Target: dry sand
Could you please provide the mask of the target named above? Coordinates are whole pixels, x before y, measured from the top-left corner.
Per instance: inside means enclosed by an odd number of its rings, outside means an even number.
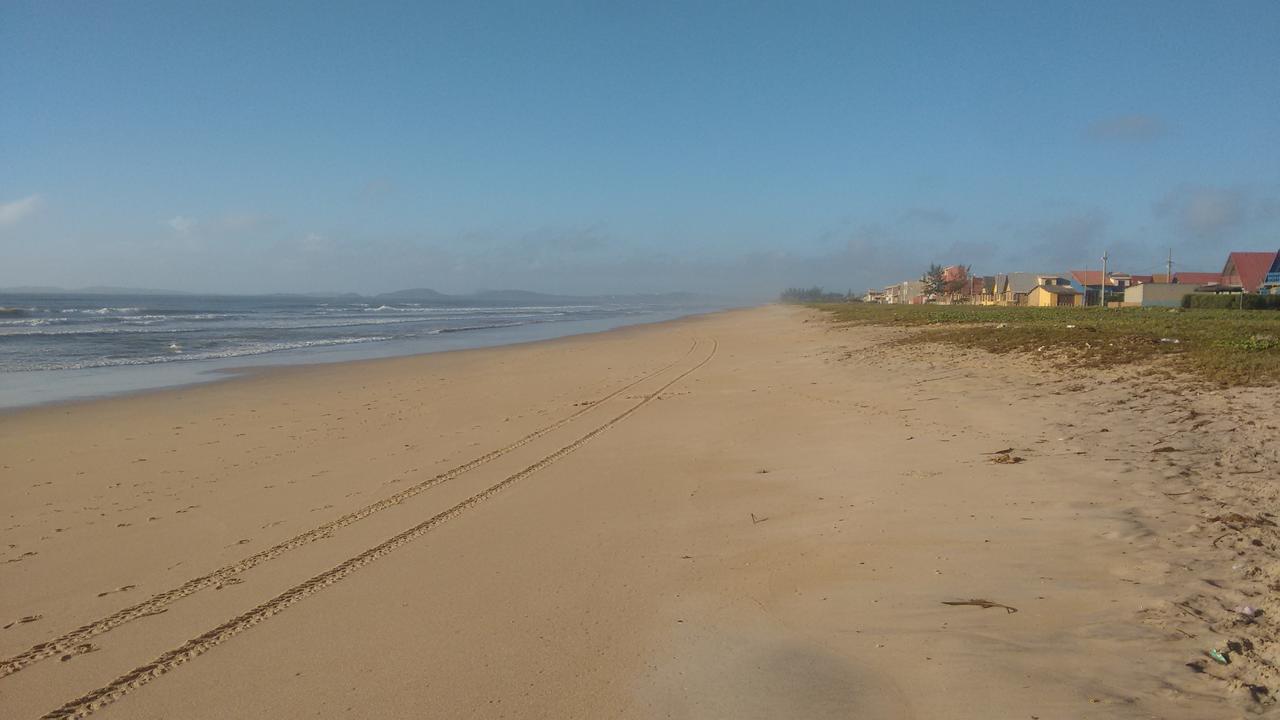
[[[1267,711],[1276,682],[1271,590],[1280,575],[1268,509],[1276,505],[1276,397],[1273,391],[1224,392],[1152,383],[1139,374],[1086,378],[1047,372],[1033,360],[886,345],[896,330],[834,328],[806,310],[772,306],[514,347],[271,371],[203,386],[0,415],[0,626],[0,717],[215,718],[373,717],[510,718],[1232,718]],[[1228,651],[1229,666],[1204,657],[1210,647]],[[942,604],[982,598],[1009,608]],[[1254,620],[1231,610],[1244,603],[1264,611]],[[1022,463],[993,463],[1006,448]]]

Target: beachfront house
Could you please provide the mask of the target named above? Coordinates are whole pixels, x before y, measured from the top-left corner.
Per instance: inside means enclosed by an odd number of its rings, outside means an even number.
[[[1197,291],[1200,286],[1188,283],[1170,283],[1152,282],[1133,285],[1127,287],[1124,293],[1124,305],[1135,307],[1181,307],[1184,297]]]
[[[975,284],[973,302],[983,305],[991,305],[995,304],[995,293],[996,275],[975,278]]]
[[[952,265],[944,268],[942,273],[943,293],[944,297],[938,299],[948,302],[952,302],[961,297],[966,296],[969,285],[969,268],[961,265]]]
[[[985,291],[988,281],[993,282],[993,278],[989,276],[978,276],[970,275],[964,279],[963,285],[958,292],[951,294],[950,303],[964,303],[975,304],[980,302]]]
[[[1095,305],[1099,304],[1098,298],[1104,287],[1106,292],[1108,302],[1116,301],[1115,295],[1123,296],[1124,291],[1132,285],[1151,282],[1155,279],[1151,275],[1133,275],[1121,272],[1107,272],[1105,279],[1101,270],[1071,270],[1070,273],[1076,284],[1084,294],[1083,303],[1087,305]]]
[[[1264,283],[1275,263],[1277,252],[1230,252],[1222,273],[1221,290],[1250,293],[1257,293]]]
[[[1222,277],[1220,272],[1200,272],[1180,271],[1173,273],[1171,281],[1166,274],[1153,274],[1149,282],[1181,284],[1198,286],[1219,283]]]
[[[1000,304],[1000,300],[1008,283],[1007,274],[997,274],[992,277],[992,283],[986,288],[981,301],[983,305],[995,305]]]
[[[1008,306],[1026,305],[1028,296],[1040,283],[1041,278],[1056,276],[1050,275],[1020,272],[997,274],[994,279],[994,285],[990,304]]]
[[[924,284],[920,281],[904,281],[884,288],[883,293],[884,298],[883,302],[889,304],[909,304],[919,302],[916,298],[922,298],[924,294]]]
[[[1280,251],[1278,251],[1275,258],[1258,291],[1260,294],[1273,295],[1280,295]]]
[[[1058,276],[1038,276],[1037,284],[1027,296],[1027,305],[1034,307],[1072,307],[1082,305],[1083,293],[1073,287],[1068,279]]]
[[[994,292],[995,276],[971,275],[967,266],[953,265],[943,269],[942,279],[944,291],[933,298],[936,302],[944,304],[994,304],[993,296]]]

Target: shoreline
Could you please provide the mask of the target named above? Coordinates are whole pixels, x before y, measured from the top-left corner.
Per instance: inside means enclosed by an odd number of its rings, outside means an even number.
[[[333,365],[393,360],[445,353],[464,352],[553,341],[565,338],[611,332],[627,328],[677,321],[686,318],[750,308],[746,306],[708,310],[698,310],[667,317],[615,324],[612,319],[605,322],[607,327],[556,333],[549,336],[475,343],[424,351],[415,349],[407,352],[369,355],[366,348],[323,348],[326,354],[352,354],[356,357],[327,360],[315,352],[292,350],[238,357],[70,370],[36,371],[49,378],[49,382],[37,387],[45,390],[68,379],[66,373],[77,374],[89,373],[106,374],[129,372],[140,375],[167,372],[177,375],[176,379],[159,381],[155,385],[145,380],[121,389],[102,389],[43,400],[7,400],[0,394],[0,416],[41,408],[73,406],[82,403],[131,397],[141,394],[179,390],[280,371],[322,365]],[[560,329],[553,322],[538,326],[523,326],[524,330]],[[26,373],[0,373],[0,380],[17,377]],[[24,392],[28,395],[38,391],[29,388]]]
[[[494,348],[282,369],[219,383],[0,417],[0,520],[0,652],[0,714],[26,718],[61,707],[106,718],[303,717],[337,706],[365,715],[490,716],[497,705],[516,716],[652,718],[877,717],[1207,717],[1266,710],[1271,634],[1266,523],[1223,533],[1205,507],[1226,516],[1268,504],[1252,471],[1277,452],[1266,423],[1236,431],[1233,418],[1251,410],[1242,393],[1147,387],[1142,374],[1104,376],[1085,388],[1077,375],[1052,372],[1023,357],[886,346],[895,329],[836,327],[809,310],[770,305]],[[1223,648],[1233,664],[1188,670],[1209,648]],[[1243,601],[1266,611],[1254,622],[1231,618],[1228,608]],[[1258,577],[1230,569],[1232,563],[1261,567]]]

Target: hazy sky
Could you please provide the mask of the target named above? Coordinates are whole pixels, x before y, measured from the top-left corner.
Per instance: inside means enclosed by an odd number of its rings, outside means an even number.
[[[1091,264],[1107,247],[1114,267],[1139,273],[1160,270],[1168,247],[1184,270],[1220,270],[1226,250],[1280,248],[1280,2],[1045,2],[511,3],[15,2],[0,2],[0,286],[109,284],[214,291],[389,290],[422,285],[448,291],[509,287],[560,292],[710,290],[772,293],[790,283],[860,289],[918,275],[929,261],[972,264],[976,272],[1059,271]]]

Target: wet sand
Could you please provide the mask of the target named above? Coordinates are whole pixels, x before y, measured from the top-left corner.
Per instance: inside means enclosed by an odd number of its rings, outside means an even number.
[[[0,626],[0,715],[7,717],[349,717],[748,718],[1237,717],[1270,707],[1270,604],[1275,532],[1258,513],[1275,502],[1275,392],[1155,386],[1138,371],[1099,378],[1047,370],[1032,360],[886,345],[897,330],[834,328],[804,309],[768,306],[514,347],[278,370],[203,386],[0,415]],[[1244,641],[1227,666],[1205,659],[1204,650]],[[1256,620],[1231,611],[1239,603],[1264,609]],[[1008,607],[943,604],[985,599]]]

